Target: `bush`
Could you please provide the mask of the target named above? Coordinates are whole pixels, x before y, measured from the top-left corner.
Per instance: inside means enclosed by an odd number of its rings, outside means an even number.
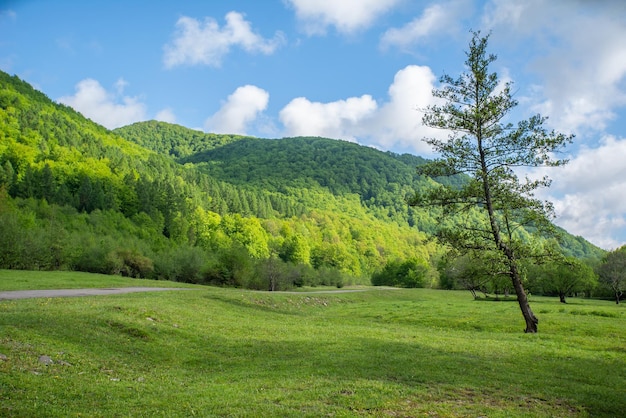
[[[153,273],[154,269],[153,261],[149,258],[140,254],[135,250],[117,250],[113,255],[120,263],[120,268],[117,274],[121,274],[123,276],[137,278],[147,278]]]
[[[207,263],[207,255],[201,248],[182,245],[159,254],[155,261],[154,272],[156,278],[161,279],[190,283],[200,284],[206,281]]]
[[[94,273],[109,274],[118,274],[122,268],[123,262],[116,254],[117,243],[111,238],[106,236],[99,239],[92,235],[86,235],[78,238],[80,238],[80,246],[81,250],[73,263],[73,267],[75,270]]]
[[[255,281],[254,275],[255,273],[254,263],[246,249],[240,246],[234,246],[222,250],[218,253],[216,258],[208,265],[204,276],[207,283],[223,286],[245,287],[249,284]]]
[[[379,286],[385,285],[398,287],[413,288],[423,287],[426,276],[429,269],[428,265],[424,262],[416,259],[411,259],[404,261],[396,260],[387,262],[382,270],[372,275],[372,285]]]

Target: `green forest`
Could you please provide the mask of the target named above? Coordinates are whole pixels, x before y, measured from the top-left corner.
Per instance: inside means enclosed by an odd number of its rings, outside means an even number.
[[[434,178],[418,175],[416,168],[427,161],[417,156],[384,152],[345,141],[314,137],[270,139],[210,134],[163,122],[142,122],[110,131],[63,105],[57,104],[18,77],[0,73],[0,269],[71,270],[265,290],[282,290],[300,286],[333,286],[381,284],[408,287],[458,288],[505,295],[507,285],[483,272],[484,260],[450,256],[450,252],[433,238],[434,227],[441,221],[440,209],[408,206],[407,198],[438,183],[453,186],[467,181],[464,177]],[[518,232],[522,239],[537,246],[556,246],[567,267],[578,263],[593,269],[606,253],[583,239],[559,230],[557,237],[539,236],[529,227]],[[528,265],[529,289],[544,294],[561,294],[544,280],[553,272],[544,265]],[[601,294],[596,281],[585,277],[565,293]],[[450,215],[443,222],[465,222],[462,218]]]

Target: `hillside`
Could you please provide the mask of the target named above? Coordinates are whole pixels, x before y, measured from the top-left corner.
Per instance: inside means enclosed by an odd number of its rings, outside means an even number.
[[[112,132],[117,134],[143,147],[164,155],[176,158],[185,158],[197,153],[223,146],[232,142],[247,138],[252,139],[254,138],[236,135],[224,135],[210,134],[195,130],[190,129],[179,125],[166,123],[155,121],[149,121],[145,122],[140,122],[112,130]]]
[[[427,238],[436,222],[436,212],[408,207],[404,197],[441,179],[419,178],[414,167],[424,161],[419,157],[386,153],[352,143],[321,138],[290,138],[270,140],[237,136],[208,134],[161,122],[142,122],[110,132],[66,106],[59,105],[18,78],[0,72],[0,219],[4,232],[0,240],[0,268],[68,269],[204,283],[278,289],[295,285],[369,283],[370,275],[389,263],[404,259],[425,266],[420,277],[423,285],[437,284],[437,260],[443,249]],[[596,257],[602,252],[584,240],[566,235],[564,250],[579,257]]]
[[[0,100],[0,186],[4,191],[0,196],[0,214],[5,233],[1,239],[0,266],[5,268],[68,269],[263,288],[269,287],[258,270],[275,268],[263,266],[263,261],[276,259],[281,270],[279,287],[292,283],[342,284],[357,281],[369,282],[369,275],[389,259],[417,257],[427,260],[438,251],[436,245],[425,242],[426,236],[416,229],[377,219],[362,206],[357,195],[337,196],[322,188],[296,189],[287,194],[220,180],[204,173],[191,164],[183,165],[166,155],[157,153],[123,138],[90,121],[68,107],[56,104],[21,80],[2,73]]]
[[[137,123],[114,131],[130,140],[167,155],[174,155],[171,143],[161,133],[172,129],[177,138],[176,146],[187,149],[194,148],[197,152],[176,159],[183,164],[193,164],[213,178],[243,187],[275,192],[294,199],[294,190],[326,190],[337,196],[353,195],[359,199],[363,207],[377,218],[386,222],[391,221],[403,226],[409,225],[429,234],[433,231],[437,221],[435,214],[423,209],[409,207],[406,203],[406,197],[436,182],[453,185],[465,181],[463,176],[431,179],[418,176],[415,168],[427,161],[419,156],[381,151],[350,142],[317,137],[301,137],[263,140],[257,138],[227,136],[220,142],[216,142],[220,135],[208,134],[161,122],[150,121]],[[581,258],[599,259],[604,252],[581,237],[574,237],[558,227],[561,245],[566,255]],[[299,199],[305,207],[315,207],[319,202],[314,200]],[[198,137],[204,137],[200,144],[195,142]]]

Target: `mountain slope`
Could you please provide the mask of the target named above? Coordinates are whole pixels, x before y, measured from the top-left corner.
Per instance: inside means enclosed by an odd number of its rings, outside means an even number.
[[[401,155],[381,151],[349,142],[317,137],[266,139],[226,136],[225,140],[215,141],[222,136],[211,134],[203,134],[213,139],[193,146],[198,152],[176,160],[184,164],[192,163],[214,178],[246,188],[261,189],[282,195],[291,201],[296,195],[295,190],[324,189],[338,196],[353,194],[357,196],[363,206],[378,219],[418,228],[427,233],[433,231],[437,221],[432,213],[424,209],[407,207],[405,198],[424,187],[431,186],[433,181],[452,185],[465,181],[463,176],[431,179],[421,178],[416,174],[416,167],[425,162],[424,158],[408,154]],[[163,140],[153,132],[167,131],[169,124],[161,122],[140,122],[116,131],[123,135],[130,131],[129,140],[138,141],[138,132],[149,132],[141,141],[152,149],[159,149]],[[581,237],[575,237],[559,229],[561,233],[561,245],[568,256],[597,259],[603,256],[604,251],[594,246]],[[190,148],[200,133],[181,127],[175,127],[177,137],[184,147]],[[297,202],[308,208],[316,207],[318,201],[299,197]]]
[[[140,122],[115,129],[111,131],[145,148],[173,158],[185,158],[197,153],[220,147],[235,141],[250,137],[234,135],[224,135],[208,134],[200,131],[194,130],[178,125],[154,121],[149,121],[145,122]]]
[[[0,268],[69,269],[266,288],[263,261],[277,258],[281,266],[282,286],[295,283],[338,283],[347,280],[369,280],[369,275],[389,259],[415,257],[428,261],[437,250],[436,245],[425,242],[425,235],[416,229],[375,218],[354,195],[336,196],[323,188],[301,189],[293,188],[289,194],[216,179],[191,164],[181,165],[169,156],[152,151],[107,130],[67,107],[55,103],[18,78],[0,72],[0,223],[4,229],[0,241]]]

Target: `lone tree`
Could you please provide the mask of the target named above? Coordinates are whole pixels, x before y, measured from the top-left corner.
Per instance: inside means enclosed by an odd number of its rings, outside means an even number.
[[[620,299],[626,289],[626,246],[624,246],[607,254],[598,269],[599,278],[601,283],[610,288],[614,295],[616,304],[620,304]]]
[[[543,290],[549,292],[553,292],[557,294],[561,303],[566,303],[566,297],[571,294],[576,292],[592,290],[598,283],[596,275],[592,267],[582,261],[572,257],[567,257],[560,260],[555,260],[542,266],[541,270]]]
[[[560,166],[568,161],[553,159],[552,154],[572,141],[572,137],[546,130],[543,126],[546,118],[536,115],[515,124],[505,122],[505,117],[518,103],[512,98],[511,83],[500,83],[497,74],[489,72],[489,66],[497,57],[487,53],[488,36],[481,36],[479,32],[472,32],[473,36],[467,52],[466,70],[456,79],[444,74],[440,79],[441,87],[432,91],[435,97],[441,99],[443,104],[427,107],[422,121],[426,126],[443,129],[450,132],[446,140],[427,137],[426,141],[441,157],[418,168],[420,174],[433,177],[465,174],[470,177],[462,187],[441,186],[416,196],[408,203],[421,206],[442,206],[444,216],[451,213],[467,213],[467,222],[449,227],[442,226],[438,233],[439,239],[462,252],[483,251],[491,257],[499,257],[501,261],[493,265],[503,269],[498,272],[510,278],[526,323],[525,333],[536,333],[538,320],[531,310],[523,285],[520,260],[530,255],[528,241],[520,238],[519,228],[527,224],[538,230],[551,227],[550,219],[554,216],[552,204],[534,198],[534,190],[551,185],[548,178],[520,181],[514,170],[520,167]]]

